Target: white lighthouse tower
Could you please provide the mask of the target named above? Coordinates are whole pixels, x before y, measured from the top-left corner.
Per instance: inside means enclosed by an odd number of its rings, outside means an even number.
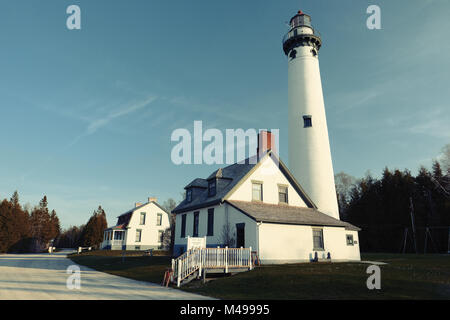
[[[325,110],[319,66],[318,54],[322,43],[320,35],[311,25],[311,17],[300,10],[290,21],[290,29],[283,39],[283,49],[288,58],[288,93],[289,115],[289,168],[297,180],[303,187],[320,211],[339,220],[339,211],[337,201]]]

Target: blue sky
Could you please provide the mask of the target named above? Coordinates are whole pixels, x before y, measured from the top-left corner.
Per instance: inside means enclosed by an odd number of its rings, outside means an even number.
[[[416,170],[422,164],[428,166],[450,140],[450,96],[449,21],[450,1],[349,1],[282,1],[160,1],[146,0],[114,1],[17,0],[2,2],[0,6],[0,111],[1,117],[0,198],[8,198],[17,188],[23,203],[37,204],[45,193],[48,197],[50,207],[56,210],[64,227],[85,223],[99,203],[106,209],[109,225],[114,224],[116,216],[151,195],[162,201],[170,197],[180,200],[183,187],[195,177],[205,177],[218,166],[203,165],[175,166],[171,161],[171,132],[177,128],[193,129],[193,120],[202,120],[206,128],[280,128],[280,156],[287,161],[287,64],[281,46],[281,38],[287,30],[285,23],[299,8],[312,15],[313,25],[321,32],[324,44],[320,52],[320,61],[334,169],[359,177],[369,170],[376,176],[385,167]],[[66,8],[72,4],[80,5],[82,12],[82,30],[72,32],[66,28]],[[381,6],[382,30],[368,30],[366,9],[370,3]]]

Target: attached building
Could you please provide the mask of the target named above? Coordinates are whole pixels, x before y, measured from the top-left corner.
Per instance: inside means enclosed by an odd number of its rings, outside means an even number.
[[[187,237],[206,237],[207,247],[250,247],[257,253],[261,263],[278,263],[310,261],[315,258],[337,260],[360,260],[358,232],[359,228],[320,212],[284,164],[274,152],[269,151],[258,158],[249,158],[242,163],[238,163],[216,170],[206,179],[196,179],[186,186],[186,197],[173,211],[176,215],[174,255],[178,255],[186,251]]]

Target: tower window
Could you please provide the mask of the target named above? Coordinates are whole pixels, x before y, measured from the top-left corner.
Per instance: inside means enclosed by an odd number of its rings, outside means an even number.
[[[291,59],[291,60],[296,58],[297,51],[295,49],[290,52],[289,56]]]
[[[304,117],[303,115],[304,122],[304,126],[305,128],[310,127],[312,127],[312,116],[310,115],[305,115]]]

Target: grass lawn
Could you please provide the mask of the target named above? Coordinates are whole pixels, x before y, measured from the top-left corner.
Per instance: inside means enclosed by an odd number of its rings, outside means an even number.
[[[143,252],[126,252],[125,258],[122,257],[122,251],[116,251],[103,250],[99,251],[85,252],[81,254],[73,254],[68,256],[75,263],[89,267],[96,270],[137,280],[151,282],[161,284],[165,270],[171,266],[171,257],[165,256],[143,256]]]
[[[389,263],[381,266],[381,290],[367,290],[366,281],[369,276],[365,271],[370,264],[350,263],[310,263],[260,266],[249,272],[241,273],[231,277],[219,278],[204,284],[199,281],[192,282],[181,288],[183,290],[223,299],[404,299],[450,299],[450,255],[437,255],[363,254],[361,260],[380,261]],[[164,272],[170,265],[171,258],[166,256],[145,257],[141,256],[127,256],[124,263],[121,256],[103,251],[69,256],[75,262],[105,272],[138,280],[160,283],[162,279]]]

